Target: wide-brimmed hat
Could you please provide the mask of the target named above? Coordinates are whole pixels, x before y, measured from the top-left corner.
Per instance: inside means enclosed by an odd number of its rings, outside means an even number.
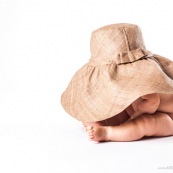
[[[66,112],[77,120],[85,122],[94,122],[104,120],[112,117],[121,112],[138,98],[144,95],[155,93],[173,94],[173,61],[158,55],[154,54],[146,49],[144,43],[141,31],[138,26],[133,24],[122,23],[120,24],[113,24],[102,27],[92,32],[90,45],[91,51],[91,57],[88,63],[85,64],[75,73],[66,89],[61,96],[61,104]]]

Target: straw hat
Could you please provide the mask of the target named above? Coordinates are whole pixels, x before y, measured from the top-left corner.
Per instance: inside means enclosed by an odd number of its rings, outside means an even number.
[[[61,99],[61,104],[66,112],[77,120],[85,122],[94,122],[103,120],[112,117],[121,112],[139,97],[147,94],[158,93],[173,94],[173,61],[158,55],[153,54],[145,48],[140,28],[136,25],[132,24],[120,23],[122,24],[113,24],[102,27],[92,32],[90,45],[91,51],[91,57],[88,62],[84,65],[75,73],[66,89],[62,94]]]

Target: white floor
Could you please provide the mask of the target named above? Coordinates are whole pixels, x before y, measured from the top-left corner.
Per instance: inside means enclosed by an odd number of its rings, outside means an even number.
[[[0,173],[39,173],[37,172],[45,173],[65,173],[74,172],[78,173],[99,172],[116,172],[121,173],[132,172],[149,173],[173,171],[173,137],[157,138],[149,138],[144,140],[132,142],[117,142],[97,143],[89,141],[83,127],[79,122],[68,117],[65,113],[61,112],[61,116],[64,116],[63,121],[52,121],[28,122],[24,123],[20,122],[2,123],[0,125]]]

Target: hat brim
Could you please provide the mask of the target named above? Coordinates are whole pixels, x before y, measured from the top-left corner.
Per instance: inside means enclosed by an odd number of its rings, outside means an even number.
[[[113,63],[100,66],[91,66],[86,64],[79,69],[73,77],[68,86],[64,92],[61,97],[61,103],[66,112],[76,119],[83,122],[94,122],[99,121],[110,118],[121,112],[126,108],[139,97],[148,94],[154,93],[158,93],[173,94],[173,73],[171,69],[173,69],[173,61],[165,58],[158,55],[153,55],[153,57],[141,59],[137,61],[132,63],[122,64],[117,65]]]

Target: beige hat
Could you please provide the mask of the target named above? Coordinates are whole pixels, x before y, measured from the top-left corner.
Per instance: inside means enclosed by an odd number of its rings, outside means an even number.
[[[121,112],[138,98],[144,95],[154,93],[158,93],[173,94],[173,61],[158,55],[153,54],[146,49],[143,40],[141,31],[138,25],[122,23],[120,24],[113,24],[102,27],[92,32],[91,39],[91,57],[88,63],[82,66],[75,74],[61,97],[61,103],[65,111],[77,120],[84,122],[95,122],[110,118]]]

